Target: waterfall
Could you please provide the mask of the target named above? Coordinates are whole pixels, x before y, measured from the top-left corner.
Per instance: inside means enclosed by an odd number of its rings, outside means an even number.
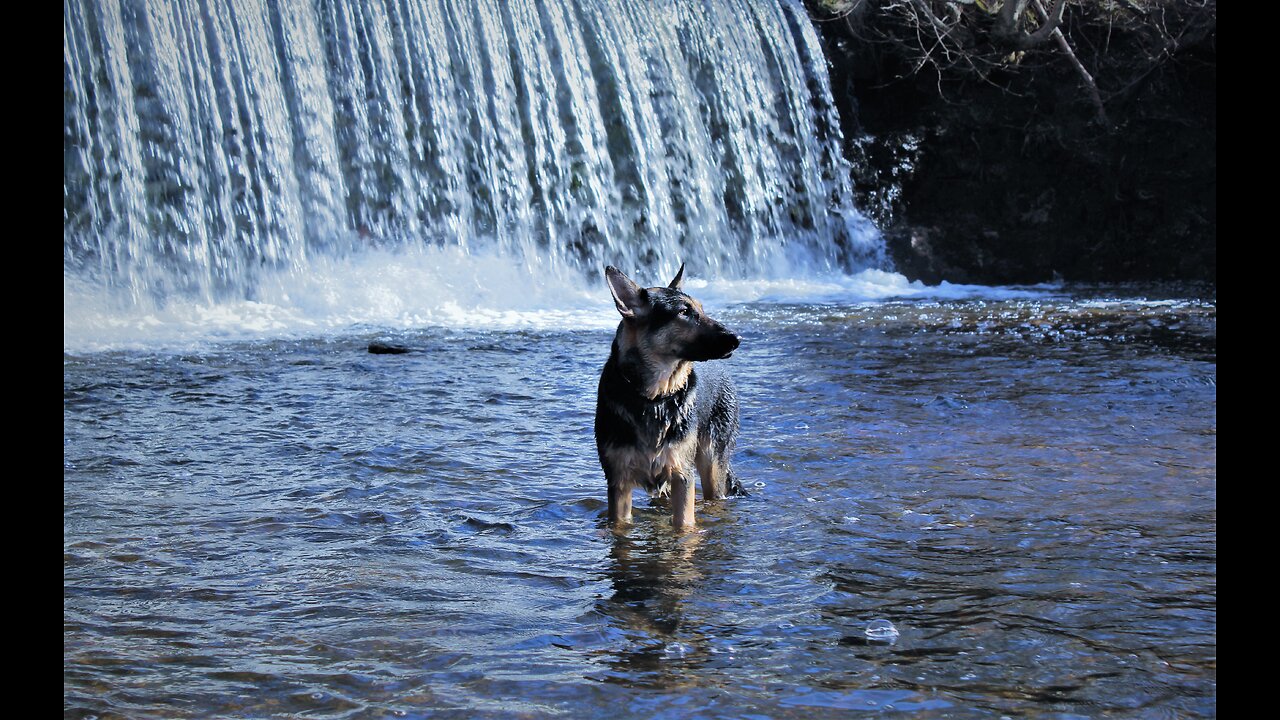
[[[696,275],[729,278],[854,271],[884,263],[880,236],[854,205],[820,43],[797,0],[64,0],[64,288],[89,282],[128,302],[160,307],[177,300],[257,300],[272,277],[305,276],[320,265],[368,253],[429,252],[498,258],[528,274],[597,275],[603,263],[668,275],[684,260]]]

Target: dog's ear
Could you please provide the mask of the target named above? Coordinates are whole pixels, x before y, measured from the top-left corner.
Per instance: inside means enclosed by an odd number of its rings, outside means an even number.
[[[605,270],[606,278],[616,306],[620,314],[626,318],[636,317],[646,305],[645,292],[624,274],[613,266],[607,266]]]
[[[670,283],[668,287],[675,290],[680,291],[682,290],[683,273],[684,271],[685,265],[683,261],[674,279]]]

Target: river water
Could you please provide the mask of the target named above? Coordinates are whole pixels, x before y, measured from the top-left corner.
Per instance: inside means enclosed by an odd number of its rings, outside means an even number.
[[[752,495],[698,508],[699,531],[676,535],[662,506],[637,497],[635,524],[613,533],[602,523],[605,493],[591,433],[595,386],[611,337],[607,297],[590,321],[535,327],[434,326],[394,330],[366,326],[309,334],[64,353],[64,715],[68,717],[484,717],[803,718],[876,711],[911,717],[1196,717],[1216,714],[1216,298],[1193,289],[1062,287],[949,298],[925,297],[855,303],[707,303],[707,309],[744,338],[728,362],[743,395],[742,434],[734,463]],[[872,620],[888,620],[900,633],[892,642],[867,639]],[[409,355],[369,355],[373,339],[406,345]]]

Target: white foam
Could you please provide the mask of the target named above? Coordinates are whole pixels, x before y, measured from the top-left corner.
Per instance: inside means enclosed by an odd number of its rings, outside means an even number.
[[[1052,286],[1002,287],[956,284],[945,282],[932,286],[916,281],[910,281],[899,273],[874,269],[868,269],[851,275],[832,273],[778,279],[750,280],[721,280],[709,281],[692,278],[686,283],[686,289],[703,301],[719,304],[742,303],[853,304],[911,298],[942,300],[974,299],[1003,300],[1039,297]]]
[[[1126,307],[1159,308],[1184,306],[1190,304],[1187,299],[1175,299],[1151,300],[1140,298],[1113,298],[1109,299],[1099,299],[1080,302],[1081,307],[1090,308],[1109,309]]]
[[[371,250],[345,258],[323,257],[312,259],[306,266],[264,277],[258,282],[253,299],[211,300],[171,299],[162,303],[136,302],[119,292],[64,271],[64,352],[87,352],[118,349],[188,349],[213,342],[298,337],[440,326],[497,329],[612,329],[618,320],[602,278],[588,280],[580,271],[539,258],[520,260],[457,248],[431,248],[408,250]],[[803,275],[762,280],[711,280],[690,276],[685,288],[712,308],[753,303],[820,303],[855,304],[899,298],[1004,298],[1034,295],[1034,290],[948,284],[930,287],[893,272],[866,270],[856,274]],[[659,284],[657,278],[635,277],[643,285]]]

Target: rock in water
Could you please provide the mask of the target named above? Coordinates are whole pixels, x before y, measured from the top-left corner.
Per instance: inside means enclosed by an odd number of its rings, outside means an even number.
[[[374,341],[369,344],[368,348],[368,352],[372,354],[402,354],[409,353],[410,349],[404,346],[387,343],[379,341]]]

